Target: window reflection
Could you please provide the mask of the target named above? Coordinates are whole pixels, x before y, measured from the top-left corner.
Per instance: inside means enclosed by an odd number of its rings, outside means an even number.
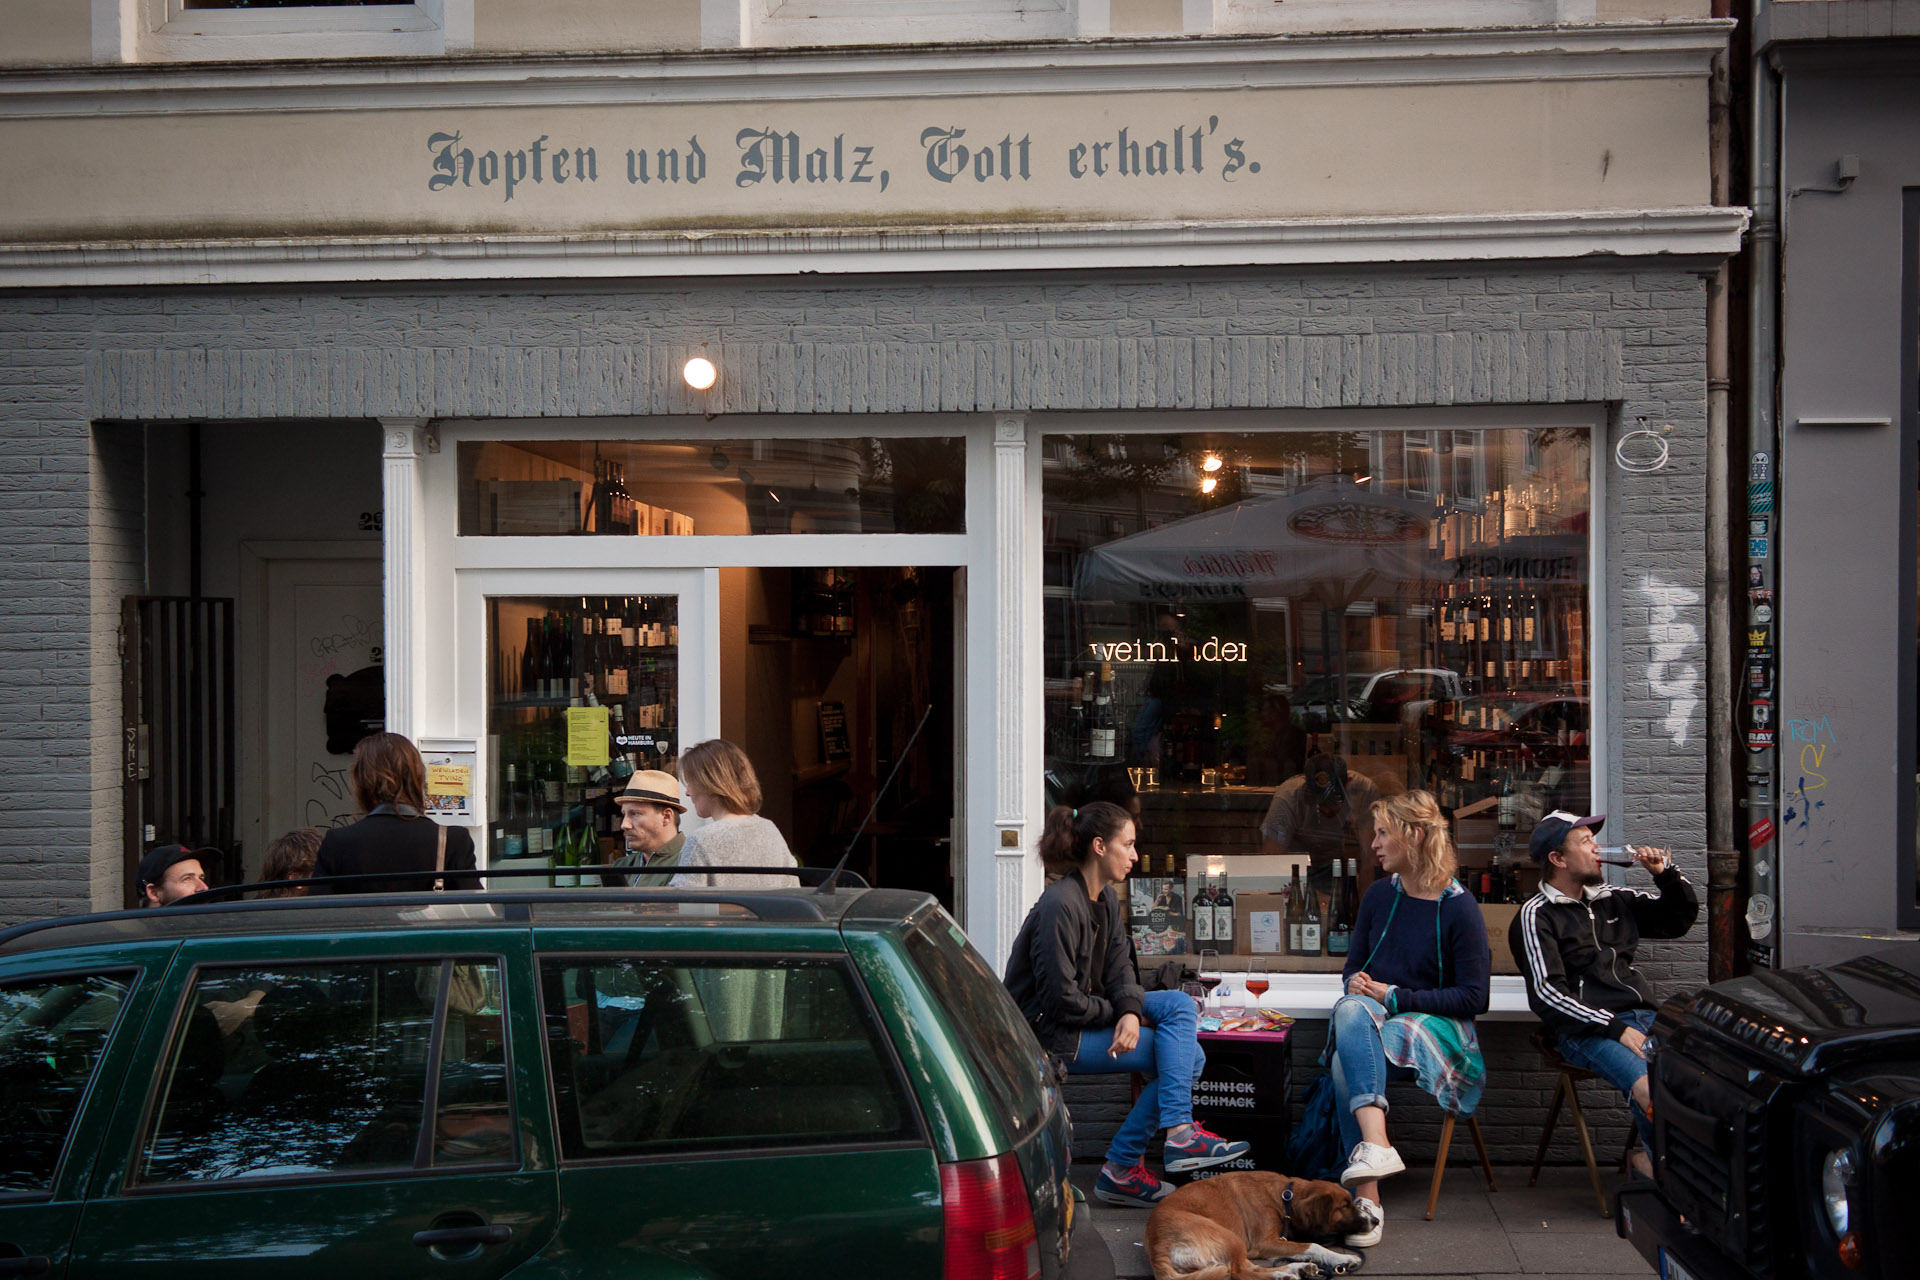
[[[415,1167],[421,1156],[420,1130],[427,1093],[427,1066],[443,972],[441,961],[209,970],[196,976],[139,1166],[143,1183],[316,1175]],[[504,1159],[511,1152],[497,963],[464,960],[451,968],[432,1158],[435,1164]]]
[[[1307,968],[1338,968],[1346,957],[1327,953],[1340,905],[1371,881],[1369,801],[1410,788],[1431,789],[1454,816],[1466,887],[1499,903],[1531,887],[1514,845],[1541,813],[1559,806],[1590,812],[1588,599],[1589,434],[1580,428],[1049,436],[1043,450],[1048,785],[1055,800],[1113,799],[1141,813],[1141,883],[1133,888],[1136,942],[1143,955],[1210,947]],[[1294,947],[1285,915],[1306,910],[1319,948]],[[1280,918],[1248,921],[1246,896]]]
[[[648,441],[468,441],[460,443],[460,533],[467,536],[552,535],[656,536],[833,533],[947,533],[964,531],[964,439],[941,438]]]
[[[90,975],[10,984],[0,988],[0,1135],[0,1192],[49,1190],[67,1134],[131,986],[122,975]]]

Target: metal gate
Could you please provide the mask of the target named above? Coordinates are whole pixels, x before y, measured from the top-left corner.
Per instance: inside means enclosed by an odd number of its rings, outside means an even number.
[[[204,868],[212,884],[236,884],[243,874],[239,848],[234,838],[236,804],[235,603],[231,598],[183,597],[127,597],[123,604],[121,647],[123,698],[124,857],[127,906],[136,905],[137,864],[144,851],[164,842],[219,849],[221,857]]]

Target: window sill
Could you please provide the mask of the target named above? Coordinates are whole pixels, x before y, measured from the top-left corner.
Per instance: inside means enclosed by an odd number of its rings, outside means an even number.
[[[1275,1009],[1299,1019],[1325,1019],[1343,993],[1339,973],[1277,972],[1262,971],[1259,975],[1269,981],[1270,986],[1260,1002],[1262,1008]],[[1532,1021],[1535,1017],[1528,1005],[1524,980],[1516,975],[1494,975],[1490,982],[1490,1009],[1475,1021]],[[1229,1007],[1245,1003],[1243,985],[1250,971],[1223,967],[1226,980],[1221,989],[1231,985],[1233,996],[1215,997],[1218,1004]]]

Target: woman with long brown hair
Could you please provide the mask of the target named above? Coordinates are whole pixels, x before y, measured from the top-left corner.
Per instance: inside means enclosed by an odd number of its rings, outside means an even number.
[[[1197,1010],[1193,998],[1180,990],[1144,992],[1135,972],[1125,920],[1117,891],[1136,861],[1135,824],[1127,812],[1113,803],[1092,802],[1076,810],[1061,805],[1050,811],[1037,849],[1043,866],[1054,878],[1035,903],[1014,942],[1005,982],[1045,1049],[1065,1062],[1068,1073],[1138,1072],[1147,1080],[1112,1142],[1094,1192],[1108,1203],[1151,1207],[1174,1190],[1144,1166],[1144,1152],[1153,1133],[1166,1128],[1163,1167],[1173,1173],[1221,1164],[1245,1154],[1249,1144],[1220,1138],[1192,1120],[1192,1094],[1205,1058],[1197,1039]]]
[[[313,878],[401,871],[469,870],[477,866],[472,838],[464,827],[440,825],[425,815],[426,765],[415,745],[402,735],[383,732],[364,737],[356,744],[348,781],[364,817],[349,826],[329,830],[322,840],[314,865]],[[404,892],[430,889],[434,883],[425,876],[334,885],[316,883],[308,887],[311,893]]]

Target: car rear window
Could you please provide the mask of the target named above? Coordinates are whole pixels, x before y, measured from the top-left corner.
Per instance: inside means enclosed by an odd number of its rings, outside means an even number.
[[[415,960],[199,969],[196,973],[151,1111],[135,1179],[142,1183],[198,1183],[234,1179],[344,1176],[391,1170],[507,1163],[516,1158],[497,958]],[[440,1044],[438,1073],[430,1071],[436,1034]]]
[[[918,1123],[891,1055],[844,959],[596,957],[545,957],[541,964],[541,990],[563,1158],[571,1160],[747,1148],[830,1145],[919,1140]]]
[[[72,1124],[132,985],[132,974],[81,974],[0,984],[0,1193],[49,1191]]]
[[[923,973],[934,996],[950,1011],[960,1046],[990,1092],[1001,1114],[1013,1125],[1016,1138],[1025,1136],[1040,1124],[1044,1114],[1047,1073],[1045,1054],[1012,998],[986,962],[951,918],[941,911],[907,933],[907,953]]]

